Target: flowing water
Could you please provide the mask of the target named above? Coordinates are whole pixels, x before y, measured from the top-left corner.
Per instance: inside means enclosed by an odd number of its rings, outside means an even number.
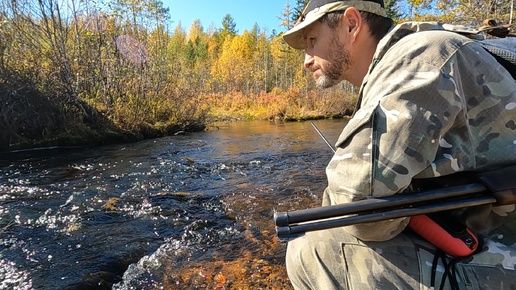
[[[319,206],[322,191],[327,183],[323,170],[333,154],[308,122],[278,123],[254,121],[217,124],[205,131],[132,143],[91,148],[45,149],[0,155],[0,289],[290,289],[284,267],[285,245],[276,239],[272,217],[275,210],[282,211]],[[333,144],[344,126],[345,120],[326,120],[314,122]]]

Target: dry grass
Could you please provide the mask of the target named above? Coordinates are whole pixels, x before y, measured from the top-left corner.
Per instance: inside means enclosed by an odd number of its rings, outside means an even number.
[[[325,118],[329,118],[348,114],[353,110],[356,97],[352,94],[346,94],[341,91],[334,90],[330,91],[313,91],[303,92],[298,89],[292,88],[287,91],[283,91],[279,89],[275,89],[268,93],[262,91],[258,94],[254,95],[245,95],[240,92],[230,93],[225,95],[219,94],[211,94],[201,98],[203,104],[210,108],[210,114],[213,118],[218,120],[239,119],[271,119],[294,120]]]

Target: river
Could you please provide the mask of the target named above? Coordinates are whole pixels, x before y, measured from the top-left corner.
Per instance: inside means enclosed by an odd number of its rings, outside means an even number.
[[[87,148],[51,148],[5,154],[0,155],[0,289],[291,289],[284,267],[285,244],[276,239],[272,217],[274,212],[319,206],[326,181],[324,170],[333,153],[308,122],[277,123],[265,121],[240,122],[212,124],[206,131],[124,144]],[[322,120],[313,122],[334,144],[346,120]]]

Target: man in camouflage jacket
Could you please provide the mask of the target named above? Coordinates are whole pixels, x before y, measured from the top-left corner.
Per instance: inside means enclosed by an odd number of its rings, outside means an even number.
[[[297,24],[283,36],[285,40],[293,48],[306,49],[305,67],[312,72],[318,86],[327,88],[345,79],[360,88],[357,110],[339,137],[335,154],[327,167],[328,186],[323,195],[323,205],[341,204],[363,199],[389,196],[409,190],[415,180],[426,180],[469,171],[481,171],[516,164],[516,82],[502,66],[472,38],[451,31],[454,27],[433,23],[404,23],[393,27],[386,15],[382,0],[351,1],[311,0]],[[434,287],[453,288],[455,279],[461,289],[516,289],[516,214],[514,205],[498,207],[484,205],[459,211],[462,222],[479,235],[485,242],[481,252],[456,263],[454,276],[447,280],[442,277],[448,267],[445,262],[434,263],[435,247],[405,229],[410,219],[406,218],[306,233],[303,237],[290,241],[287,250],[287,271],[295,289],[430,289]]]

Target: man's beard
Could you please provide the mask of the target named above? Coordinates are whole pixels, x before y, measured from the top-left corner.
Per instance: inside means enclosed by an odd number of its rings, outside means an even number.
[[[329,60],[325,63],[327,63],[327,67],[323,69],[321,66],[322,75],[317,78],[316,82],[316,86],[320,88],[328,88],[333,86],[339,83],[343,80],[343,72],[350,68],[350,58],[349,53],[340,42],[338,37],[335,33],[332,39],[330,51],[329,56]]]

